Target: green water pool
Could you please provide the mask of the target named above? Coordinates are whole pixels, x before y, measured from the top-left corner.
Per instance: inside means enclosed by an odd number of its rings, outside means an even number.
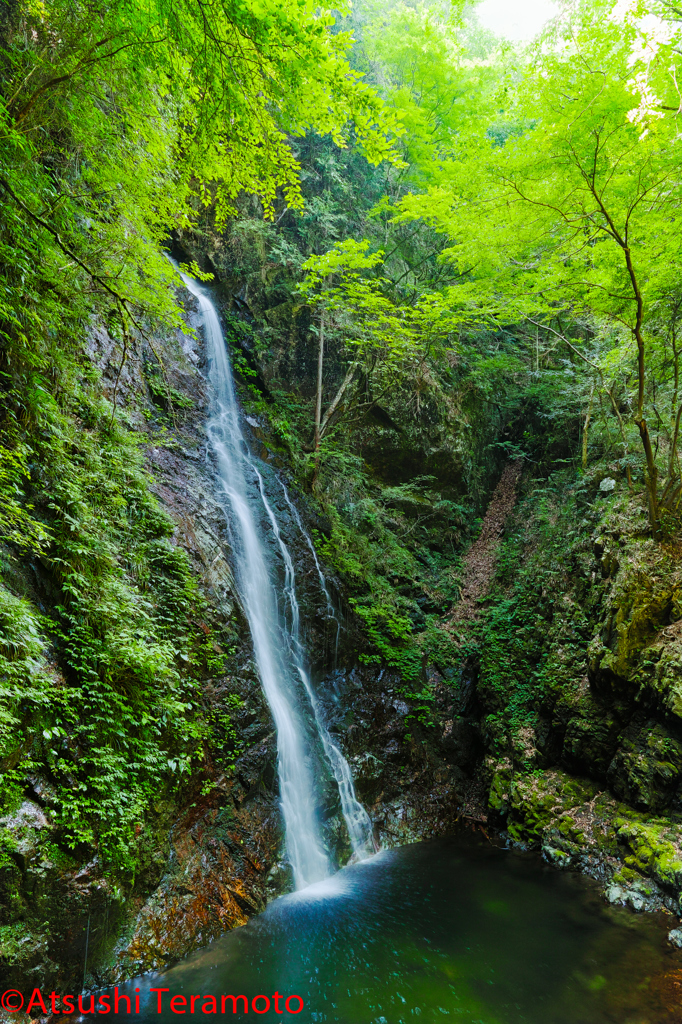
[[[497,848],[472,836],[464,835],[384,852],[306,890],[275,900],[261,915],[161,975],[143,977],[119,990],[140,1001],[135,1020],[158,1021],[220,1017],[235,1021],[291,1021],[348,1024],[424,1024],[449,1021],[468,1024],[669,1024],[682,1021],[682,954],[667,945],[666,935],[674,920],[664,915],[642,915],[606,905],[595,883],[579,875],[551,870],[536,856]]]

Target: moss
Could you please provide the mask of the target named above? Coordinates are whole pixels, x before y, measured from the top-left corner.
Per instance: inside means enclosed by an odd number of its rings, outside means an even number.
[[[544,791],[534,780],[520,780],[513,788],[511,800],[511,819],[508,826],[510,836],[517,840],[527,838],[539,840],[545,829],[554,818],[557,805],[556,793]]]
[[[621,883],[627,886],[634,881],[641,879],[641,875],[631,867],[624,865],[613,874],[613,881],[616,883]]]
[[[584,605],[574,594],[576,582],[589,576],[589,569],[580,562],[586,546],[584,527],[576,529],[578,497],[565,474],[556,473],[541,490],[531,490],[521,502],[514,515],[512,526],[500,549],[497,574],[483,616],[473,631],[479,655],[480,672],[478,690],[488,715],[488,734],[491,753],[501,756],[514,752],[514,761],[520,769],[531,770],[537,765],[537,744],[533,736],[537,731],[540,708],[560,703],[573,709],[586,704],[583,690],[577,683],[583,677],[590,624]]]
[[[17,922],[9,925],[0,926],[0,959],[12,965],[19,964],[23,961],[30,960],[37,950],[47,944],[44,936],[34,934],[25,922]]]
[[[616,822],[618,839],[630,849],[631,853],[626,858],[626,865],[652,877],[666,888],[678,891],[682,888],[682,828],[671,826],[670,822],[663,820],[648,822],[627,821],[620,819]]]
[[[605,650],[601,659],[600,667],[602,671],[608,671],[623,679],[627,679],[637,665],[641,653],[664,623],[671,604],[672,594],[670,589],[656,585],[649,575],[642,571],[629,571],[619,582],[619,593],[613,604],[614,610],[611,627],[615,634],[614,650]]]
[[[423,477],[405,486],[383,486],[370,479],[356,462],[345,463],[343,499],[334,492],[336,477],[326,467],[328,489],[323,494],[323,507],[333,529],[320,543],[321,554],[343,580],[355,620],[364,641],[359,654],[362,663],[387,665],[401,677],[403,695],[412,700],[412,715],[424,724],[432,724],[434,695],[426,682],[424,668],[428,661],[445,671],[460,659],[461,653],[441,616],[450,609],[459,592],[455,565],[451,556],[461,538],[465,507],[443,498],[435,478]],[[447,542],[451,548],[448,555],[441,550]],[[338,451],[334,456],[340,467]]]
[[[500,763],[496,769],[491,782],[488,798],[488,806],[489,810],[501,816],[505,816],[508,812],[511,792],[512,778],[512,770],[510,761]]]
[[[572,843],[582,844],[585,839],[582,829],[567,812],[586,804],[594,798],[598,790],[594,783],[587,780],[579,780],[557,770],[550,772],[535,772],[531,774],[517,776],[512,780],[508,832],[516,840],[540,841],[550,828],[555,828],[562,837]]]

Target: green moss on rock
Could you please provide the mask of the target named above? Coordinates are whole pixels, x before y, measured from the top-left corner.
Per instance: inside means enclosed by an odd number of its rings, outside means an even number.
[[[618,819],[616,822],[618,839],[632,851],[626,858],[626,864],[653,878],[662,885],[677,892],[682,888],[682,827],[674,826],[664,819],[655,821],[641,822]]]
[[[521,775],[514,779],[511,790],[510,813],[508,828],[510,836],[517,840],[539,841],[551,825],[557,825],[561,832],[575,840],[580,836],[580,831],[566,812],[592,800],[599,788],[588,780],[575,779],[561,771],[537,772],[530,775]]]

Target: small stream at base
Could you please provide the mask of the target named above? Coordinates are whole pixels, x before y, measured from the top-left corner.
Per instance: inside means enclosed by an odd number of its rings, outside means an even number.
[[[551,870],[536,856],[498,849],[466,834],[383,852],[304,890],[276,899],[265,912],[158,977],[146,976],[119,990],[130,995],[139,988],[141,1021],[178,1021],[167,1002],[172,995],[191,996],[215,996],[219,1011],[221,994],[243,995],[250,1001],[248,1014],[226,1002],[226,1020],[294,1021],[345,1024],[426,1024],[449,1020],[467,1024],[669,1024],[682,1021],[682,955],[665,943],[671,917],[644,915],[606,905],[595,883],[579,875]],[[277,1014],[272,999],[276,991],[284,997],[299,995],[305,1005],[299,1013],[287,1012],[281,997]],[[152,988],[167,988],[160,1015]],[[203,1004],[199,999],[193,1012],[205,1020]]]

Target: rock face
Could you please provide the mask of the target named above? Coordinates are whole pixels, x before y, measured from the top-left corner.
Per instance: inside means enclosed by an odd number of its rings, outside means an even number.
[[[168,965],[262,910],[266,900],[290,887],[289,875],[280,862],[283,836],[277,801],[276,736],[254,667],[249,637],[230,566],[230,544],[204,428],[209,399],[200,331],[159,336],[131,351],[120,372],[120,349],[103,326],[92,328],[88,356],[101,373],[105,392],[110,398],[116,385],[118,411],[142,436],[154,492],[176,525],[170,543],[186,553],[207,604],[206,617],[214,628],[228,627],[234,642],[228,653],[227,673],[203,680],[202,697],[208,719],[219,722],[226,711],[233,731],[228,753],[207,743],[201,784],[188,783],[174,795],[162,795],[151,805],[135,877],[113,874],[91,849],[85,862],[77,850],[67,858],[56,845],[49,780],[38,778],[18,811],[2,824],[13,839],[12,853],[0,868],[0,882],[8,907],[14,899],[17,910],[11,923],[0,928],[3,981],[23,989],[28,981],[68,990],[70,985],[100,986]],[[357,636],[352,619],[344,616],[340,583],[330,574],[326,584],[339,605],[331,614],[307,533],[329,529],[312,504],[290,484],[293,512],[276,477],[285,478],[286,466],[256,417],[249,417],[253,448],[264,461],[272,503],[294,560],[305,641],[326,722],[353,767],[359,796],[372,815],[378,844],[388,846],[439,834],[453,826],[468,770],[477,758],[480,742],[477,723],[453,705],[452,693],[436,673],[432,681],[442,692],[443,728],[424,728],[413,702],[403,697],[397,676],[357,662]],[[327,831],[342,860],[350,853],[335,798],[329,794]],[[196,313],[188,300],[188,324],[196,326]]]
[[[679,914],[682,889],[682,730],[676,702],[679,684],[680,602],[677,548],[647,538],[640,509],[622,493],[605,506],[599,495],[615,490],[602,488],[597,477],[576,493],[569,488],[556,498],[553,526],[544,528],[543,549],[538,546],[538,526],[533,526],[532,491],[518,515],[513,544],[523,538],[527,546],[519,560],[513,600],[514,613],[506,675],[497,670],[490,659],[482,658],[479,698],[487,718],[488,810],[491,822],[505,829],[512,840],[539,845],[553,864],[587,871],[606,883],[606,898],[638,910],[662,907]],[[581,520],[575,514],[590,490],[589,515]],[[520,707],[503,726],[501,706]],[[504,606],[491,601],[491,624]]]

